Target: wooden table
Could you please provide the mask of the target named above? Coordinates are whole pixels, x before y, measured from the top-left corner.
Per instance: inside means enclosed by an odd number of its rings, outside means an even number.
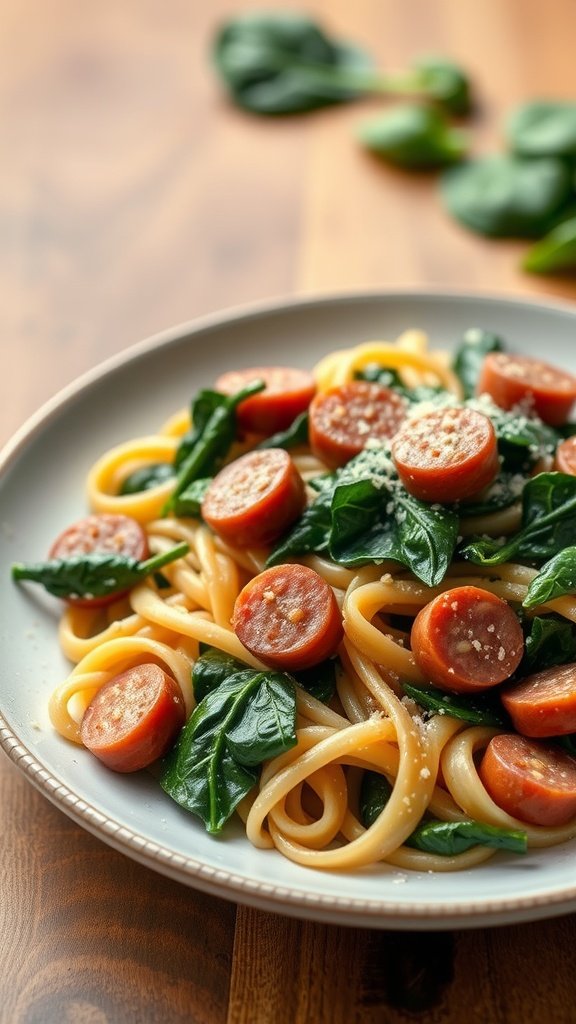
[[[232,108],[223,97],[209,66],[208,43],[220,16],[256,4],[229,0],[112,0],[91,4],[68,0],[3,0],[0,52],[0,262],[2,385],[0,436],[2,441],[50,395],[85,369],[170,324],[253,300],[364,289],[431,286],[576,299],[576,280],[527,278],[516,268],[523,244],[482,242],[448,220],[437,201],[433,178],[392,172],[367,157],[353,142],[353,128],[377,101],[276,122],[253,119]],[[379,932],[305,923],[247,909],[185,888],[126,859],[72,823],[29,786],[7,758],[1,759],[0,1020],[6,1024],[174,1022],[402,1022],[567,1022],[576,1020],[575,916],[531,925],[433,934]],[[497,146],[506,110],[524,98],[541,95],[574,98],[574,8],[571,0],[488,0],[476,4],[453,0],[310,0],[306,7],[336,31],[369,47],[385,67],[401,67],[421,52],[448,53],[461,61],[475,77],[480,105],[471,127],[476,152]]]

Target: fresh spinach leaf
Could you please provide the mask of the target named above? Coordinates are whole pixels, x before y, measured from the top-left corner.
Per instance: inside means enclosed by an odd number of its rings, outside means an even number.
[[[519,678],[552,667],[576,661],[576,625],[554,614],[539,617],[527,618],[524,623],[525,637],[525,653],[517,674]]]
[[[488,695],[479,695],[472,697],[464,695],[449,694],[434,687],[425,688],[405,683],[404,690],[407,696],[411,698],[421,707],[429,712],[448,715],[475,725],[498,726],[504,726],[508,722],[500,701]]]
[[[530,583],[527,594],[523,602],[524,608],[531,608],[567,594],[576,594],[576,546],[570,546],[561,551],[549,561],[543,565],[539,573]]]
[[[523,269],[533,273],[545,274],[576,269],[576,216],[573,216],[557,225],[528,251],[522,263]]]
[[[231,19],[220,28],[214,41],[213,58],[216,69],[233,100],[242,108],[257,114],[274,115],[303,112],[334,104],[352,101],[362,95],[373,93],[415,96],[431,99],[452,114],[466,114],[471,106],[471,85],[466,73],[452,62],[440,57],[425,57],[400,75],[384,75],[376,70],[370,57],[358,47],[332,38],[313,19],[295,12],[250,12]]]
[[[359,141],[372,152],[396,165],[408,168],[431,168],[454,163],[464,157],[466,144],[461,132],[454,128],[439,109],[423,104],[412,103],[399,105],[361,125],[358,132]]]
[[[277,448],[289,449],[308,442],[308,424],[309,418],[307,412],[304,412],[295,418],[291,425],[285,430],[274,434],[260,442],[257,446],[258,449]]]
[[[561,209],[570,199],[573,187],[570,169],[563,160],[553,157],[530,159],[512,155],[498,155],[471,160],[442,172],[441,193],[448,211],[464,225],[479,234],[495,237],[540,237],[549,228]]]
[[[498,335],[480,328],[469,328],[464,334],[456,351],[453,363],[453,369],[462,383],[465,398],[469,398],[475,395],[480,374],[485,357],[488,353],[496,351],[504,351],[505,346],[502,340]]]
[[[515,153],[528,157],[555,156],[572,157],[576,156],[576,103],[567,101],[538,101],[524,104],[515,110],[509,118],[506,133],[510,146]]]
[[[174,748],[164,761],[160,782],[163,789],[180,805],[202,819],[208,832],[218,834],[239,802],[256,784],[261,763],[282,753],[295,745],[296,698],[293,683],[282,673],[245,669],[233,673],[213,689],[208,690],[189,718]]]
[[[444,856],[456,856],[477,845],[499,849],[518,854],[527,853],[527,834],[521,829],[507,829],[489,825],[475,820],[452,822],[434,821],[424,822],[418,826],[406,841],[406,845],[428,852]]]
[[[215,65],[231,96],[240,107],[257,114],[284,114],[308,111],[324,106],[350,101],[366,90],[366,85],[373,79],[372,62],[359,48],[334,40],[310,18],[294,12],[259,13],[250,12],[231,19],[221,28],[215,40],[213,54]]]
[[[215,689],[231,675],[241,671],[252,671],[246,664],[215,648],[208,647],[195,662],[192,676],[195,698],[198,703],[210,692]],[[336,686],[336,669],[339,662],[338,658],[331,658],[311,668],[297,672],[290,676],[286,674],[287,678],[292,679],[314,697],[324,703],[328,703],[334,694]]]
[[[162,462],[149,465],[136,470],[127,476],[122,483],[119,492],[120,495],[130,495],[146,491],[163,483],[174,476],[174,467],[169,463]]]
[[[83,555],[74,555],[66,559],[27,564],[17,563],[12,566],[12,577],[16,580],[27,580],[39,583],[51,594],[60,598],[99,598],[129,589],[164,566],[184,556],[189,550],[188,544],[182,543],[167,551],[142,561],[124,555],[105,552],[89,552]]]
[[[525,561],[538,563],[549,559],[571,545],[574,538],[574,525],[576,521],[576,477],[558,472],[540,474],[528,481],[523,493],[522,529],[503,544],[499,540],[491,538],[477,538],[465,545],[461,552],[463,557],[477,564],[486,565],[497,565],[515,558]]]
[[[213,475],[221,466],[236,436],[236,409],[241,402],[264,389],[264,382],[255,380],[234,395],[223,396],[216,392],[201,392],[193,407],[193,416],[197,409],[203,410],[200,420],[193,428],[193,432],[188,441],[182,441],[186,446],[186,454],[184,458],[177,458],[178,472],[175,489],[164,509],[165,513],[173,510],[177,500],[193,481]]]

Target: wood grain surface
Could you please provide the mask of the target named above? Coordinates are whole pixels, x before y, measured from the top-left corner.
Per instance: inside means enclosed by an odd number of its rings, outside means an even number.
[[[41,403],[87,368],[168,325],[255,300],[376,288],[437,287],[576,299],[576,278],[529,278],[517,268],[524,244],[483,242],[451,222],[439,207],[433,178],[386,169],[355,146],[353,135],[359,120],[379,107],[375,100],[279,121],[254,119],[230,106],[214,78],[209,59],[210,39],[223,16],[262,4],[195,0],[0,0],[0,303],[2,375],[0,441],[5,441]],[[187,889],[123,857],[68,820],[27,783],[5,756],[0,757],[0,1021],[4,1024],[170,1024],[386,1022],[568,1024],[576,1020],[576,917],[498,929],[418,934],[341,928],[292,920],[242,907]],[[463,63],[474,76],[480,104],[470,126],[473,152],[487,152],[501,145],[503,120],[511,106],[531,96],[574,98],[576,8],[571,0],[309,0],[305,7],[337,32],[369,48],[385,67],[397,69],[422,52],[447,53]],[[298,6],[267,0],[265,7]]]

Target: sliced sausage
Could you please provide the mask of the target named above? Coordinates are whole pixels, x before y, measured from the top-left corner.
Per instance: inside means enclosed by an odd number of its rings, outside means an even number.
[[[99,552],[109,553],[133,558],[139,561],[145,560],[150,555],[147,536],[142,526],[132,517],[122,514],[103,513],[90,515],[79,520],[65,529],[52,544],[49,553],[49,558],[55,560],[64,560],[74,557]],[[67,598],[68,603],[79,606],[92,607],[104,605],[117,600],[123,593],[116,592],[103,597],[87,598]]]
[[[529,676],[502,692],[501,699],[516,729],[525,736],[534,737],[548,737],[566,735],[576,731],[576,662],[547,669]]]
[[[369,440],[382,440],[391,438],[398,430],[406,415],[407,402],[397,393],[376,383],[357,380],[331,389],[316,395],[310,407],[309,439],[313,453],[331,468],[342,466],[361,451]]]
[[[201,515],[205,522],[225,540],[237,546],[265,545],[280,537],[302,512],[305,504],[305,486],[289,454],[283,449],[271,448],[249,452],[222,469],[209,485],[201,505]]]
[[[185,722],[185,707],[180,688],[174,678],[154,663],[146,663],[129,669],[112,679],[99,690],[87,708],[81,723],[81,738],[84,745],[111,770],[124,773],[136,771],[146,767],[167,752]]]
[[[310,568],[297,564],[286,564],[267,569],[249,582],[240,593],[235,603],[232,624],[239,639],[250,652],[270,666],[287,671],[297,671],[320,663],[334,652],[343,635],[341,616],[333,591],[323,578]]]
[[[500,471],[496,435],[489,417],[472,409],[458,407],[441,409],[407,420],[392,442],[392,457],[401,480],[408,492],[423,501],[449,503],[472,497],[491,483]]]
[[[569,475],[576,475],[576,435],[566,439],[559,444],[556,450],[555,456],[554,469]]]
[[[503,409],[510,409],[522,403],[529,405],[543,421],[552,426],[562,425],[567,419],[576,396],[576,377],[541,360],[527,356],[512,355],[500,352],[488,353],[483,363],[477,389],[479,394],[488,393],[495,403]]]
[[[522,629],[512,609],[506,602],[490,592],[474,586],[464,586],[451,589],[439,595],[421,609],[413,623],[410,642],[413,655],[422,673],[441,689],[456,692],[477,692],[501,683],[515,671],[523,655],[524,643]]]
[[[296,417],[307,409],[316,391],[315,380],[310,372],[302,369],[286,367],[259,367],[229,371],[220,376],[215,383],[215,390],[228,395],[236,394],[252,381],[261,380],[267,385],[263,391],[245,400],[238,405],[236,412],[238,425],[243,432],[262,434],[268,436],[278,431],[287,429]]]
[[[512,734],[500,734],[491,739],[481,761],[479,775],[487,791],[496,804],[507,813],[529,824],[551,827],[567,824],[576,814],[576,760],[566,753],[553,746]]]

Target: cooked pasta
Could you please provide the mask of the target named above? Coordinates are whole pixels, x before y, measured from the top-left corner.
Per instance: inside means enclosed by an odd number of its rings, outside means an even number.
[[[481,754],[494,736],[513,731],[510,726],[476,725],[452,712],[448,690],[446,708],[434,713],[414,700],[414,686],[425,693],[433,680],[410,643],[411,625],[421,610],[458,588],[472,588],[520,610],[540,569],[521,557],[477,565],[457,554],[464,537],[500,538],[500,546],[522,526],[522,496],[519,489],[508,503],[473,498],[468,516],[459,502],[454,549],[443,572],[428,580],[399,558],[391,540],[391,554],[363,561],[360,554],[339,560],[322,544],[288,555],[282,564],[298,564],[324,581],[339,608],[341,639],[328,659],[335,674],[335,690],[327,700],[320,700],[296,672],[289,672],[297,705],[293,744],[263,761],[253,784],[234,805],[251,843],[260,848],[273,848],[303,867],[348,871],[379,863],[416,871],[448,871],[471,868],[494,855],[497,846],[475,843],[463,851],[424,849],[411,841],[422,822],[474,823],[525,834],[528,847],[546,847],[576,835],[576,812],[560,825],[536,824],[506,811],[490,796],[479,770]],[[232,624],[240,593],[265,570],[274,542],[236,543],[230,535],[213,530],[198,514],[165,512],[174,492],[174,474],[133,493],[123,493],[123,483],[136,471],[161,463],[172,465],[191,426],[190,414],[181,410],[154,434],[128,441],[103,454],[87,475],[87,501],[92,514],[129,516],[144,527],[150,556],[168,554],[177,544],[187,544],[186,554],[139,582],[111,603],[67,603],[60,624],[60,645],[74,668],[51,697],[49,711],[54,728],[67,740],[82,744],[82,723],[86,710],[104,686],[135,666],[153,663],[177,682],[188,721],[199,701],[192,684],[192,671],[206,648],[217,650],[264,679],[272,663],[245,645]],[[313,370],[319,396],[349,385],[370,367],[392,371],[392,385],[408,393],[423,389],[422,409],[434,408],[435,392],[442,393],[443,408],[464,408],[463,384],[445,353],[431,351],[424,333],[409,330],[394,342],[370,342],[327,354]],[[336,470],[301,441],[291,451],[292,464],[305,488],[306,510],[322,499],[322,481]],[[538,614],[555,622],[576,623],[576,597],[567,593],[537,603]],[[390,790],[372,820],[365,815],[363,787],[367,777],[386,781]],[[391,503],[401,484],[390,472],[389,447],[368,433],[365,453],[382,452],[391,489],[384,502]],[[222,461],[228,464],[256,448],[259,438],[248,434],[232,443]],[[386,512],[400,531],[405,525],[401,508]],[[436,498],[427,504],[431,514],[444,515]],[[383,485],[368,467],[374,493]],[[361,469],[341,479],[363,480]],[[508,655],[503,639],[495,661]],[[522,468],[524,484],[534,470]]]

